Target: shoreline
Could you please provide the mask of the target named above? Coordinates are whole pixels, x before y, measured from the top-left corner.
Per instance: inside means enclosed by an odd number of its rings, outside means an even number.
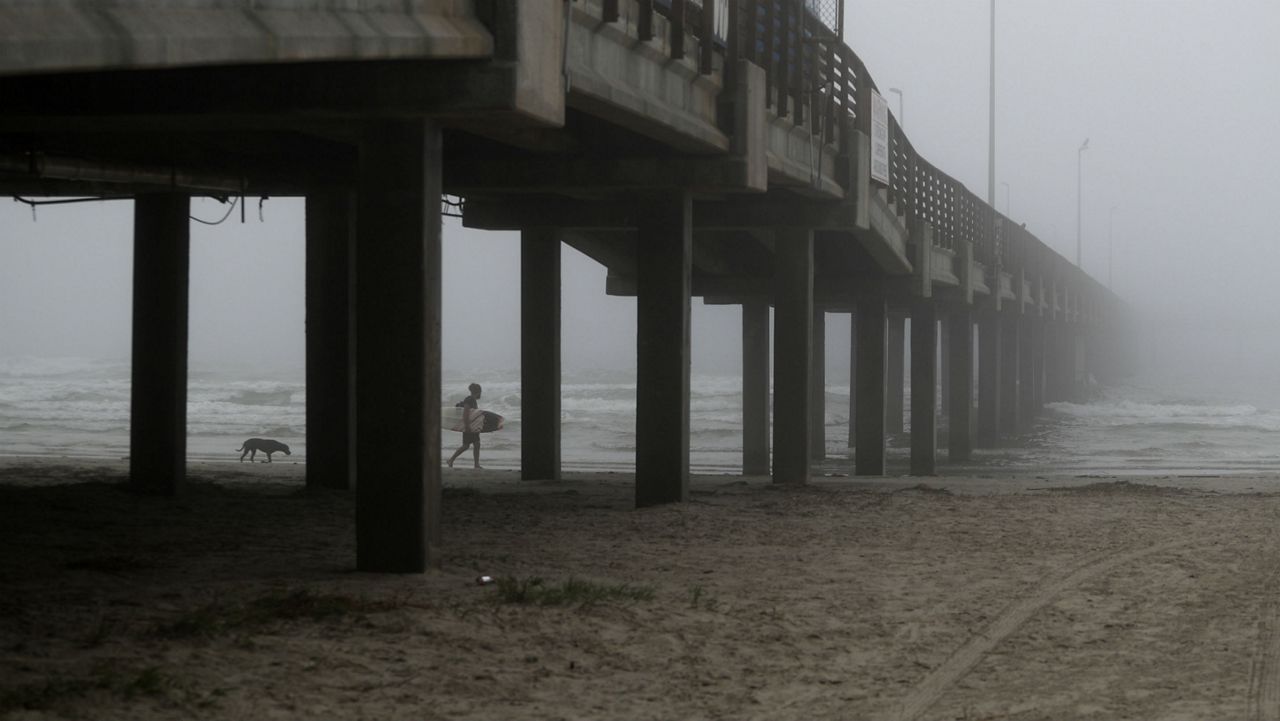
[[[445,471],[441,567],[420,575],[354,574],[353,493],[304,490],[301,464],[193,464],[185,491],[174,499],[138,496],[117,485],[128,464],[0,460],[0,582],[0,718],[282,717],[455,718],[1022,718],[1245,717],[1270,699],[1260,690],[1280,679],[1269,630],[1280,617],[1271,584],[1280,553],[1273,520],[1280,515],[1280,477],[1222,478],[971,477],[819,479],[804,487],[778,487],[761,477],[694,476],[689,502],[636,510],[628,474],[569,474],[560,482],[522,482],[514,472]],[[572,585],[599,597],[549,603],[502,600],[513,585],[531,598]],[[481,575],[504,579],[507,589],[475,583]]]

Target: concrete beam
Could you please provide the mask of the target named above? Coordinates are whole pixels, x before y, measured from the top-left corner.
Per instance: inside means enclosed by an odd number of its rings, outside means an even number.
[[[346,189],[325,189],[309,192],[306,201],[306,366],[307,487],[351,489],[355,481],[354,290],[355,197]]]
[[[649,209],[639,229],[639,247],[637,267],[637,330],[636,507],[688,500],[689,458],[690,293],[692,254],[691,200],[687,192],[652,195],[647,202]]]
[[[177,194],[144,194],[134,200],[133,306],[130,430],[130,485],[147,493],[175,495],[185,480],[189,285],[189,197]]]
[[[470,3],[451,0],[430,3],[368,2],[355,6],[340,3],[272,2],[265,7],[254,3],[229,3],[212,0],[191,0],[181,3],[0,3],[0,27],[6,28],[6,41],[0,48],[0,75],[8,75],[92,70],[310,62],[329,60],[432,58],[442,59],[485,58],[494,52],[494,40],[488,29],[475,17]]]
[[[556,230],[541,228],[522,231],[521,240],[521,480],[557,480],[561,478],[561,253],[560,240]]]
[[[364,571],[400,573],[420,572],[441,562],[440,406],[441,230],[440,201],[441,134],[438,125],[422,120],[371,123],[361,147],[357,215],[356,276],[357,360],[357,461],[356,514],[357,568]]]
[[[722,73],[700,74],[696,58],[673,59],[665,43],[641,41],[634,23],[602,23],[598,9],[589,3],[574,3],[570,31],[565,50],[565,69],[569,76],[569,101],[571,105],[687,152],[726,152],[731,142],[717,125],[717,107],[721,91]],[[655,31],[660,38],[669,36],[668,20],[655,14]]]
[[[484,196],[468,199],[464,209],[463,223],[467,227],[495,230],[516,230],[533,225],[553,225],[557,227],[599,230],[636,228],[642,211],[633,201],[602,198],[588,201],[555,196],[537,198]],[[852,203],[809,200],[781,190],[765,195],[730,196],[726,199],[694,201],[694,229],[751,230],[774,227],[806,227],[818,230],[847,230],[855,220],[856,208]],[[625,159],[609,165],[615,169],[604,173],[598,165],[584,161],[566,172],[568,185],[588,187],[595,193],[603,187],[686,187],[699,172],[690,168],[699,163],[719,161],[650,159],[631,161]],[[472,182],[502,191],[510,184],[550,184],[558,172],[556,164],[539,161],[513,167],[513,178],[492,175],[473,168],[463,171]],[[617,182],[629,175],[632,180],[625,183]],[[539,172],[546,174],[547,178],[538,179]]]

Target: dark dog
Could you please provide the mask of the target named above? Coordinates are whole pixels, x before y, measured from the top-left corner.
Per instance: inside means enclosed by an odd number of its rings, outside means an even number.
[[[244,442],[241,448],[235,449],[238,451],[243,451],[239,461],[243,462],[245,455],[249,456],[251,463],[255,460],[256,452],[261,451],[266,454],[267,459],[264,463],[271,463],[271,454],[275,452],[282,452],[286,455],[291,455],[288,445],[271,439],[251,438]]]

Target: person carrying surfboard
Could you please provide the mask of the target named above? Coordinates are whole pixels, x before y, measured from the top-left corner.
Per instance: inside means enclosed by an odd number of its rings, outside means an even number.
[[[456,450],[448,461],[448,466],[452,468],[456,459],[469,447],[473,448],[474,465],[475,469],[481,469],[480,460],[480,432],[463,431],[462,446]],[[471,383],[468,388],[471,394],[454,406],[463,409],[463,427],[468,427],[472,420],[472,413],[477,412],[479,399],[482,393],[482,387],[477,383]]]

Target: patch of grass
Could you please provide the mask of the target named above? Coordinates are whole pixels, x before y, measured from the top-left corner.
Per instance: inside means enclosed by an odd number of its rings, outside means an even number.
[[[654,588],[629,584],[604,584],[572,578],[557,584],[550,584],[538,577],[519,579],[509,576],[496,578],[496,586],[500,602],[524,605],[555,606],[565,606],[570,605],[587,606],[610,601],[646,601],[654,599]]]
[[[695,610],[700,608],[705,610],[712,611],[716,610],[719,606],[719,602],[706,594],[705,589],[700,585],[695,585],[690,588],[690,607]]]
[[[323,621],[344,618],[363,620],[366,614],[389,611],[405,605],[403,601],[375,600],[331,594],[318,594],[305,589],[298,589],[269,594],[244,603],[211,603],[193,610],[170,622],[156,626],[155,634],[167,638],[209,637],[237,631],[250,630],[275,623],[291,621]]]

